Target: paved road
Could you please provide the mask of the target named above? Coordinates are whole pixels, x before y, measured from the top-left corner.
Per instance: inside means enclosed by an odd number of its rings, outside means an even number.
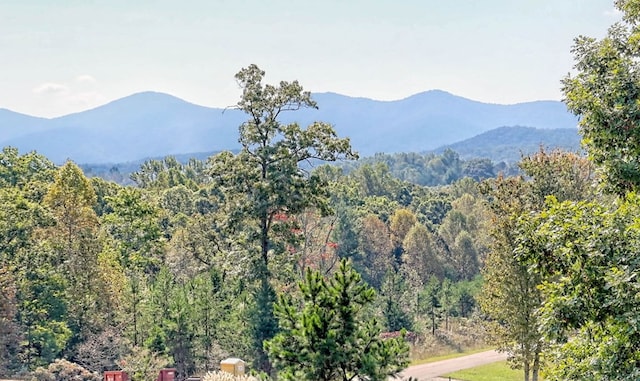
[[[438,380],[438,376],[459,370],[471,368],[482,365],[504,360],[507,358],[507,354],[497,352],[492,350],[461,357],[436,362],[413,366],[406,369],[401,374],[403,378],[413,377],[421,381],[434,380]]]

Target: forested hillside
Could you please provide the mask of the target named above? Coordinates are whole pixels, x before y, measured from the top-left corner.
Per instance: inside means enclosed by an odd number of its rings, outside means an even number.
[[[62,356],[94,371],[123,368],[136,375],[143,371],[135,360],[177,366],[183,376],[213,369],[222,357],[233,355],[255,361],[251,325],[256,316],[254,257],[244,248],[253,233],[230,225],[229,218],[247,218],[230,212],[220,195],[219,179],[211,177],[219,163],[194,161],[184,166],[172,160],[147,162],[134,176],[137,187],[125,187],[97,178],[88,179],[72,161],[58,168],[37,153],[20,155],[15,149],[5,148],[2,153],[2,283],[4,291],[3,310],[7,312],[3,344],[13,349],[3,361],[3,374],[45,365]],[[296,213],[280,211],[270,218],[273,230],[285,235],[272,244],[283,253],[271,259],[277,263],[269,266],[275,292],[288,290],[311,268],[328,275],[337,269],[339,258],[351,259],[355,268],[378,293],[369,313],[375,315],[385,331],[408,330],[427,333],[453,316],[469,317],[475,309],[476,277],[486,252],[488,237],[483,232],[488,218],[474,181],[467,179],[449,188],[430,189],[395,179],[384,165],[363,165],[346,176],[336,167],[324,166],[315,170],[319,180],[328,182],[329,205],[334,214],[324,216],[322,207],[307,207]],[[439,314],[428,316],[435,306]]]
[[[315,374],[338,366],[309,357],[288,356],[294,341],[302,354],[313,353],[315,345],[301,338],[312,337],[338,347],[329,350],[350,374],[390,375],[406,367],[409,351],[420,357],[430,336],[440,343],[450,343],[454,334],[466,335],[469,345],[483,344],[485,321],[479,311],[480,272],[502,267],[485,268],[497,241],[495,220],[501,213],[496,204],[507,167],[498,167],[486,159],[463,161],[450,149],[439,155],[378,155],[359,163],[346,138],[338,138],[330,125],[317,122],[302,130],[297,124],[281,124],[275,116],[294,108],[315,106],[313,99],[294,82],[261,88],[261,71],[253,65],[237,74],[246,91],[238,105],[249,117],[239,130],[243,149],[181,163],[173,157],[145,162],[130,177],[133,185],[124,185],[97,177],[88,178],[74,161],[57,166],[37,152],[23,153],[6,146],[0,156],[0,282],[3,291],[0,375],[46,374],[44,367],[61,357],[92,372],[123,368],[137,381],[150,378],[163,366],[175,366],[179,380],[215,369],[223,357],[234,356],[248,360],[253,369],[273,374]],[[572,154],[540,152],[523,167],[533,183],[552,190],[570,188],[572,163],[586,160]],[[332,326],[332,310],[348,311],[362,324],[324,336],[323,331],[304,325],[304,319],[319,319]],[[342,363],[344,343],[356,345],[363,336],[377,345],[369,360],[377,366],[361,368],[363,350],[353,350],[349,365]],[[324,306],[328,315],[314,309],[295,312],[299,304],[315,303],[308,293],[330,299],[329,287],[354,293]],[[381,332],[390,332],[392,339],[382,339]],[[341,160],[342,166],[321,164]],[[358,299],[363,306],[352,309]]]
[[[318,105],[297,81],[262,84],[265,73],[253,64],[235,74],[243,94],[235,107],[246,116],[237,129],[240,148],[182,162],[173,157],[146,161],[131,175],[131,186],[87,174],[72,160],[58,166],[43,155],[7,146],[0,153],[0,376],[36,380],[99,380],[103,370],[123,369],[136,381],[155,379],[159,368],[175,367],[178,381],[216,369],[221,359],[232,356],[246,360],[259,379],[308,380],[385,380],[398,374],[412,359],[423,359],[434,342],[455,352],[485,342],[487,331],[493,345],[509,354],[509,363],[523,371],[523,380],[640,380],[640,298],[640,211],[639,74],[640,4],[623,0],[615,3],[625,17],[602,39],[578,38],[573,49],[577,69],[561,81],[568,108],[580,118],[580,132],[587,155],[543,148],[520,159],[517,174],[509,167],[483,159],[464,160],[450,148],[439,154],[380,154],[361,160],[348,137],[338,135],[331,124],[317,120],[306,126],[283,121],[282,116]]]
[[[379,154],[350,161],[339,161],[331,164],[340,168],[347,174],[359,167],[365,165],[376,166],[381,164],[387,168],[393,177],[418,185],[426,185],[431,186],[448,185],[468,177],[478,181],[500,175],[512,175],[520,173],[517,164],[519,159],[512,162],[494,162],[488,158],[480,158],[462,159],[457,152],[447,149],[442,154],[428,153],[423,154],[415,153]],[[181,155],[136,162],[120,164],[81,164],[80,166],[87,177],[98,177],[124,185],[132,185],[131,175],[143,166],[149,166],[148,162],[159,162],[164,161],[166,166],[178,166],[188,164],[194,159],[198,161],[206,161],[208,154],[194,154],[193,156]],[[318,162],[305,163],[303,167],[308,170],[318,167]],[[538,146],[537,151],[542,147]]]
[[[379,153],[372,156],[362,157],[357,161],[340,162],[334,163],[348,172],[361,165],[383,163],[387,166],[394,177],[420,185],[434,186],[451,184],[468,176],[478,181],[502,174],[506,176],[519,174],[518,162],[524,157],[534,154],[542,148],[548,151],[558,149],[569,152],[582,153],[578,132],[574,129],[556,129],[546,130],[524,127],[502,127],[479,135],[467,140],[443,147],[432,152],[421,153],[409,152],[390,154]],[[116,164],[79,164],[88,177],[96,176],[125,185],[133,184],[129,176],[147,160],[163,160],[163,158],[152,159]],[[167,159],[186,164],[192,159],[204,160],[215,153],[192,153],[194,154],[174,155]],[[312,168],[315,163],[309,163],[308,167]]]
[[[433,152],[441,154],[448,149],[458,152],[461,158],[466,160],[487,158],[497,163],[516,163],[524,157],[536,153],[541,147],[547,150],[559,149],[570,152],[581,152],[580,136],[577,128],[541,129],[530,127],[514,126],[512,127],[501,127],[483,133],[468,139],[441,147]]]
[[[385,164],[365,164],[346,172],[335,166],[319,165],[310,172],[298,165],[309,160],[356,160],[347,139],[337,138],[329,125],[317,123],[305,129],[275,122],[269,110],[284,110],[288,105],[269,95],[262,103],[249,102],[250,93],[239,104],[250,116],[239,132],[245,149],[237,153],[225,152],[183,164],[172,158],[145,162],[132,176],[135,186],[124,186],[96,177],[88,178],[73,161],[58,167],[36,152],[24,153],[7,146],[1,154],[0,237],[3,331],[1,374],[10,375],[36,369],[62,357],[97,373],[107,369],[125,369],[137,380],[143,380],[162,366],[176,366],[180,378],[214,369],[222,358],[233,355],[249,361],[253,368],[272,372],[279,366],[276,342],[268,354],[262,345],[286,330],[273,310],[279,294],[297,297],[296,284],[314,271],[323,278],[341,269],[340,259],[347,260],[372,291],[363,291],[363,319],[373,318],[374,325],[358,333],[379,341],[379,332],[407,330],[423,336],[448,331],[451,318],[470,318],[475,310],[479,270],[489,246],[485,228],[490,219],[474,180],[468,178],[444,188],[429,188],[395,178]],[[379,347],[401,357],[378,366],[390,374],[400,369],[408,353],[402,338],[380,341]],[[296,93],[295,102],[312,106],[313,101],[293,83],[282,84],[276,91]],[[239,74],[246,83],[255,84],[261,74],[252,66]],[[343,339],[356,340],[348,330]],[[270,140],[259,139],[266,130]]]

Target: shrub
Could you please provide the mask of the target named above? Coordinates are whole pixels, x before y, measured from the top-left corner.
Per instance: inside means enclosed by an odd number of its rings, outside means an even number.
[[[160,370],[169,366],[172,365],[172,359],[164,355],[157,352],[153,352],[145,348],[134,346],[129,354],[120,359],[119,364],[122,370],[127,372],[132,381],[144,381],[155,380]]]
[[[101,381],[102,377],[100,375],[91,372],[79,365],[63,359],[57,359],[46,368],[42,367],[37,368],[32,374],[31,381]]]

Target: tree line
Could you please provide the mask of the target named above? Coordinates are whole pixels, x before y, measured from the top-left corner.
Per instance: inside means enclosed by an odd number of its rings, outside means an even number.
[[[214,369],[221,358],[231,355],[248,359],[254,368],[285,379],[384,379],[407,366],[407,330],[428,336],[447,326],[451,317],[472,318],[489,326],[500,349],[509,352],[512,365],[522,367],[525,380],[547,379],[632,380],[639,378],[638,323],[639,162],[638,125],[638,27],[640,8],[635,1],[619,0],[615,3],[624,16],[602,40],[580,37],[573,48],[577,70],[562,81],[567,107],[580,117],[580,130],[588,157],[560,151],[541,152],[521,159],[518,176],[493,174],[477,162],[477,175],[454,180],[444,171],[438,176],[448,185],[428,186],[394,176],[388,161],[367,162],[349,169],[320,162],[358,159],[347,139],[337,137],[329,124],[318,122],[306,127],[278,122],[281,113],[317,105],[297,82],[282,82],[277,86],[261,84],[264,73],[254,64],[235,76],[244,93],[237,106],[249,117],[239,130],[242,149],[182,163],[171,157],[146,162],[130,177],[136,186],[125,186],[96,177],[88,178],[73,161],[58,167],[36,152],[21,154],[12,147],[3,148],[0,161],[0,375],[25,374],[62,357],[93,371],[124,368],[138,381],[152,376],[158,367],[174,365],[180,378]],[[452,151],[439,158],[462,170]],[[438,167],[433,156],[428,165]]]
[[[279,114],[317,105],[297,82],[282,82],[277,86],[261,84],[264,73],[253,64],[236,75],[244,94],[237,107],[246,112],[249,120],[239,128],[242,151],[218,153],[204,160],[177,161],[174,157],[147,161],[130,177],[135,186],[123,185],[97,177],[89,177],[71,160],[58,167],[36,152],[23,154],[8,146],[0,153],[0,274],[2,323],[0,375],[25,374],[63,358],[95,372],[111,369],[126,369],[135,380],[151,377],[160,366],[174,365],[180,378],[215,369],[222,358],[232,355],[248,360],[254,369],[299,379],[303,373],[339,377],[310,366],[299,370],[284,353],[303,328],[321,337],[320,327],[299,325],[294,319],[320,319],[326,330],[323,343],[367,343],[375,350],[367,360],[361,350],[353,349],[351,363],[331,363],[348,379],[358,374],[380,380],[407,365],[408,345],[403,336],[381,340],[381,332],[433,332],[453,316],[469,317],[475,311],[479,271],[488,247],[484,232],[488,219],[476,181],[468,178],[446,187],[425,187],[394,177],[385,163],[365,164],[349,171],[320,162],[357,159],[347,139],[337,137],[329,124],[319,122],[302,129],[298,124],[281,125]],[[350,292],[348,299],[330,299],[342,287]],[[305,299],[310,291],[326,302]],[[294,312],[309,303],[310,312]],[[297,341],[302,348],[312,344]]]

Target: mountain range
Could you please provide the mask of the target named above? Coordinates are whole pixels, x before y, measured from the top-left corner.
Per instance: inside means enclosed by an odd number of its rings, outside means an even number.
[[[0,108],[0,147],[13,146],[24,152],[35,150],[57,163],[70,159],[78,163],[115,163],[196,152],[210,152],[239,149],[238,126],[247,118],[240,110],[203,107],[164,93],[145,92],[131,95],[90,110],[51,119],[33,117]],[[429,152],[447,146],[455,149],[455,144],[497,129],[495,134],[489,138],[494,145],[505,143],[504,134],[508,131],[499,127],[524,126],[539,130],[570,129],[565,134],[577,135],[577,118],[568,112],[563,103],[556,101],[539,101],[507,105],[491,104],[474,101],[439,90],[432,90],[394,101],[382,101],[350,97],[334,93],[318,93],[312,94],[320,109],[305,109],[283,115],[283,122],[297,122],[304,126],[316,120],[331,123],[340,137],[350,137],[353,148],[363,157],[377,153],[414,152]]]

